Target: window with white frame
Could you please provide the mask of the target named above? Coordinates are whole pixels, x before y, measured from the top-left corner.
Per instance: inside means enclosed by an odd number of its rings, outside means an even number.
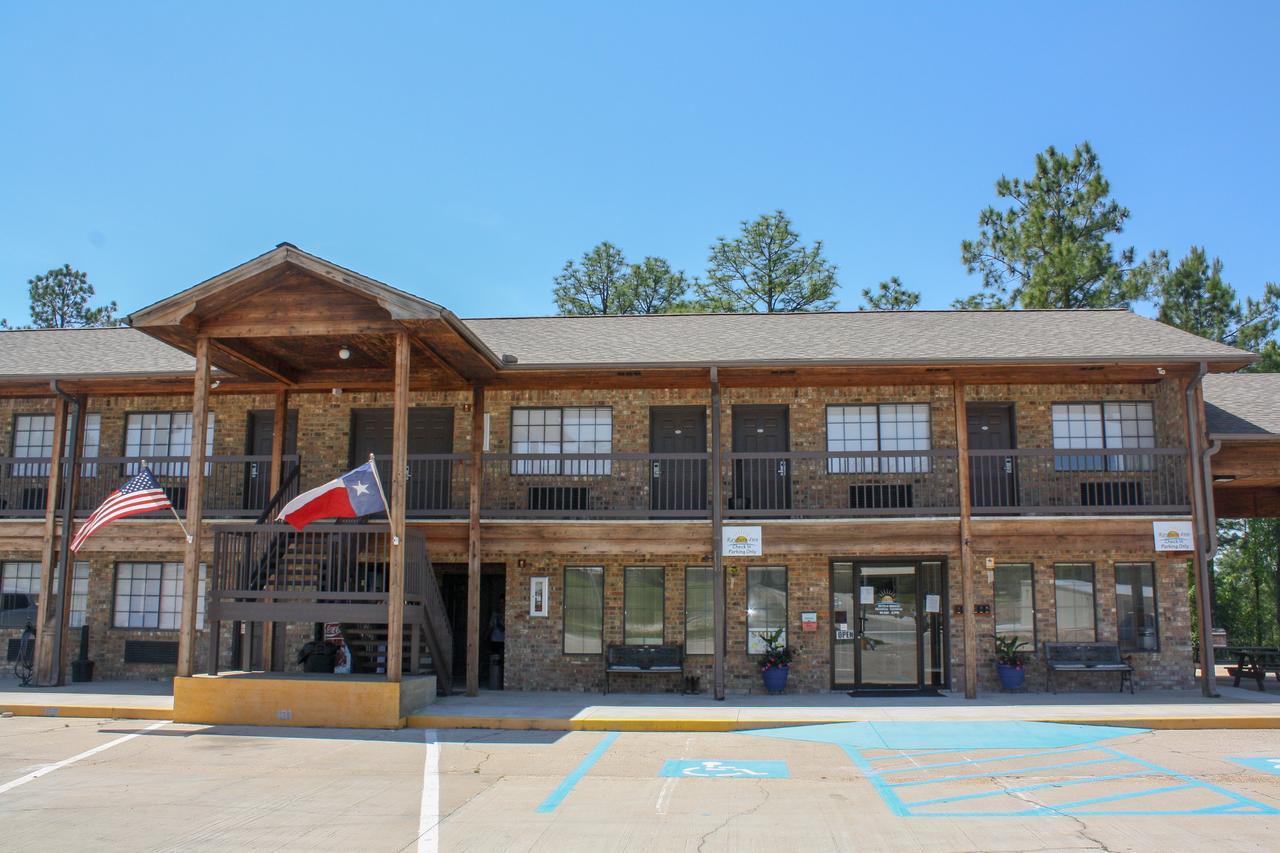
[[[183,590],[183,562],[127,562],[117,564],[113,624],[116,628],[175,630],[180,627]],[[197,629],[204,629],[206,567],[201,563],[197,601]]]
[[[1149,402],[1107,402],[1103,403],[1073,403],[1053,404],[1052,412],[1054,448],[1064,450],[1083,450],[1123,448],[1155,448],[1153,403]],[[1087,471],[1108,470],[1119,471],[1152,470],[1154,459],[1148,454],[1074,454],[1055,456],[1055,469],[1061,471]]]
[[[189,457],[191,450],[193,413],[189,412],[149,412],[145,413],[131,413],[126,420],[125,455],[132,458]],[[150,464],[152,472],[158,475],[187,476],[187,462],[169,461]],[[212,455],[215,426],[215,413],[209,412],[206,434],[206,453]],[[138,463],[130,463],[128,470],[129,474],[137,473]]]
[[[0,612],[15,611],[24,611],[37,605],[39,591],[40,563],[29,561],[5,561],[0,568]],[[10,627],[22,628],[24,616],[19,612]],[[8,620],[4,624],[9,625]]]
[[[828,450],[834,452],[864,451],[931,450],[930,409],[929,404],[864,404],[827,406],[827,436]],[[925,473],[929,471],[930,460],[928,456],[895,456],[891,457],[843,457],[828,459],[828,473]]]
[[[55,417],[50,414],[29,414],[15,416],[13,440],[13,457],[20,458],[49,459],[52,453]],[[99,413],[88,413],[85,417],[85,426],[81,458],[97,458],[99,448],[100,418]],[[49,473],[49,463],[14,463],[12,476],[47,477]],[[70,456],[71,424],[68,420],[66,439],[64,443],[64,456]],[[96,465],[86,464],[82,468],[83,476],[95,476]]]
[[[89,566],[87,562],[80,561],[73,564],[73,572],[70,603],[69,624],[70,628],[82,628],[86,622],[88,598]]]
[[[571,408],[517,408],[512,410],[511,445],[513,454],[606,454],[612,451],[612,410],[608,407],[575,407]],[[512,474],[610,475],[611,459],[518,459],[512,461]]]

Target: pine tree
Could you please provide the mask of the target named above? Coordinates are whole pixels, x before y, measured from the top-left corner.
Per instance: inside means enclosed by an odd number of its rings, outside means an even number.
[[[85,273],[71,268],[68,263],[29,280],[30,314],[33,328],[61,328],[114,326],[118,324],[114,315],[118,307],[114,301],[98,307],[90,307],[89,302],[95,295],[95,290]],[[9,328],[8,320],[0,320],[0,328]]]
[[[838,286],[836,267],[824,258],[822,241],[816,241],[810,246],[804,245],[785,213],[780,210],[741,223],[741,233],[733,239],[719,237],[711,249],[707,279],[694,285],[706,310],[744,313],[767,312],[830,311],[836,306],[832,297]]]
[[[862,288],[863,305],[858,309],[864,311],[901,311],[914,309],[920,303],[921,293],[904,288],[898,276],[892,276],[888,280],[880,282],[876,291],[869,288]]]

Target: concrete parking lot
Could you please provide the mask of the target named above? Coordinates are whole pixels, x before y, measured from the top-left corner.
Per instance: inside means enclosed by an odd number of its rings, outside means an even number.
[[[239,729],[131,721],[0,718],[0,848],[17,850],[82,849],[161,850],[511,850],[582,851],[897,850],[1249,850],[1274,849],[1280,833],[1280,735],[1275,731],[1146,731],[1033,723],[856,723],[740,733],[655,733],[274,729]]]

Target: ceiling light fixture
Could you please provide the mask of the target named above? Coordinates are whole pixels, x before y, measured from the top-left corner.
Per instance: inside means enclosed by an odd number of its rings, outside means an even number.
[[[344,361],[349,359],[351,355],[350,349],[345,345],[344,345],[339,348],[338,353],[339,358]]]

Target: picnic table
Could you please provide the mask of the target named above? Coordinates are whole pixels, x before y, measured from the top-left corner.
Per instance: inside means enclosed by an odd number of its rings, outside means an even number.
[[[1280,648],[1255,646],[1232,646],[1223,650],[1224,654],[1235,660],[1235,664],[1226,669],[1233,678],[1233,687],[1239,687],[1242,678],[1251,678],[1255,680],[1259,691],[1265,691],[1264,681],[1268,673],[1275,674],[1278,682],[1280,682]]]

